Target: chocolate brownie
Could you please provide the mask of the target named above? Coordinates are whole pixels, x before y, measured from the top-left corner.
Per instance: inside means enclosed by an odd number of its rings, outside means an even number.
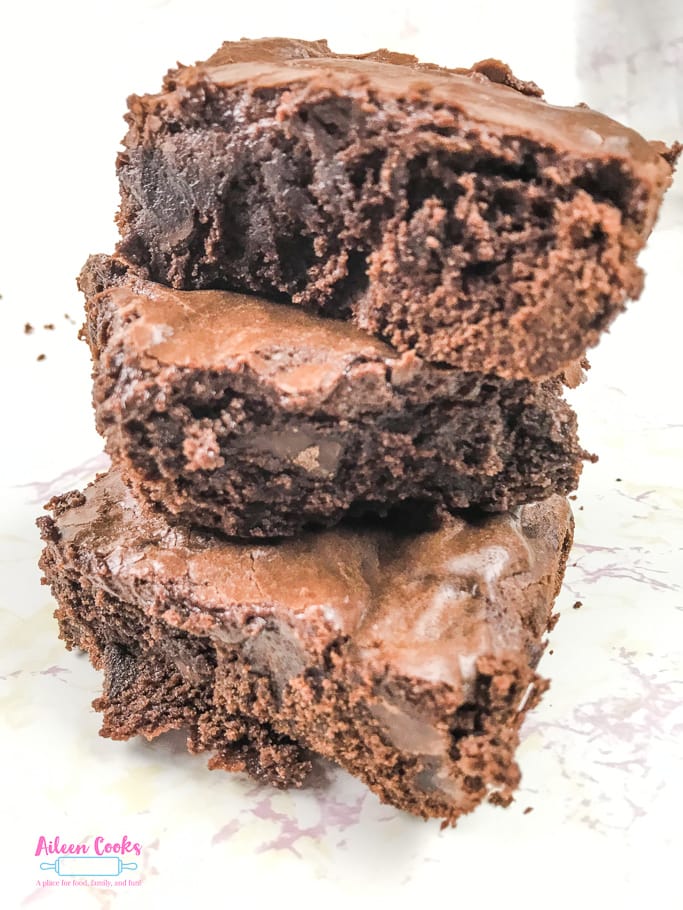
[[[310,751],[334,761],[364,781],[384,801],[417,814],[453,820],[485,799],[507,805],[520,778],[514,755],[525,710],[536,703],[547,684],[535,672],[572,537],[572,520],[567,500],[557,497],[501,515],[433,514],[429,525],[409,531],[384,522],[350,525],[275,543],[241,543],[166,524],[160,515],[144,511],[113,471],[80,492],[58,497],[49,504],[55,516],[38,519],[45,545],[40,564],[59,604],[56,614],[65,644],[85,649],[96,667],[104,670],[104,692],[94,705],[104,714],[103,735],[123,739],[138,733],[151,738],[171,728],[188,728],[190,750],[213,752],[212,766],[241,769],[283,785],[300,783],[310,766]]]
[[[428,365],[412,352],[399,353],[348,323],[326,319],[298,308],[232,292],[212,291],[180,292],[127,275],[118,263],[95,256],[86,267],[80,282],[86,292],[111,285],[88,299],[86,333],[94,356],[94,399],[98,427],[114,462],[137,493],[179,521],[239,536],[290,536],[305,527],[332,526],[347,513],[383,512],[397,504],[439,504],[451,509],[477,505],[493,512],[575,489],[585,454],[577,442],[575,414],[561,396],[560,381],[538,384]]]
[[[487,60],[468,73],[419,64],[414,57],[381,51],[361,56],[333,54],[325,42],[268,39],[225,44],[206,62],[169,71],[160,94],[130,97],[125,149],[119,156],[121,253],[154,280],[183,289],[222,288],[282,297],[327,315],[350,320],[401,350],[414,350],[425,359],[507,377],[540,379],[556,373],[591,347],[630,298],[640,295],[643,275],[635,260],[652,228],[679,149],[645,141],[639,134],[584,106],[563,108],[544,103],[536,86],[517,80],[503,64]]]

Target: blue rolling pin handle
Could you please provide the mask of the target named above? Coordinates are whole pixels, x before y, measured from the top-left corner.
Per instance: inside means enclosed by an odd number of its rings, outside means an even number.
[[[115,857],[118,861],[118,868],[116,872],[109,874],[119,875],[124,870],[131,870],[129,871],[137,870],[138,864],[134,862],[128,863],[123,863],[119,857]],[[52,870],[57,872],[57,874],[61,874],[59,867],[59,858],[53,863],[42,862],[40,865],[40,869],[44,871]],[[85,857],[88,859],[95,858],[93,857]]]

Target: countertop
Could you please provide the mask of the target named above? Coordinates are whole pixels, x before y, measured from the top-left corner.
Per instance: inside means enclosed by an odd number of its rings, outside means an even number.
[[[99,692],[99,677],[82,654],[66,652],[57,637],[53,602],[36,566],[41,544],[33,523],[51,494],[82,486],[105,464],[91,414],[88,352],[76,336],[83,308],[73,280],[88,253],[112,250],[117,193],[113,170],[126,94],[155,89],[168,66],[208,55],[223,39],[277,33],[317,39],[326,34],[335,50],[367,50],[382,44],[451,66],[492,55],[506,58],[522,78],[533,78],[556,103],[589,102],[657,139],[683,138],[683,15],[674,3],[624,4],[569,2],[554,12],[541,3],[484,3],[445,14],[439,3],[346,3],[343,17],[312,3],[238,9],[212,2],[74,2],[17,4],[0,39],[3,95],[2,202],[0,209],[0,333],[3,409],[0,620],[1,904],[4,908],[162,906],[220,898],[225,906],[280,904],[392,903],[401,906],[431,899],[472,906],[589,907],[683,907],[679,877],[683,796],[683,413],[680,372],[683,325],[683,178],[673,187],[642,261],[647,273],[646,290],[592,353],[588,381],[570,396],[579,414],[582,442],[601,459],[586,466],[574,507],[577,536],[558,606],[561,616],[539,670],[553,682],[541,705],[525,722],[519,756],[524,781],[510,808],[482,807],[447,831],[389,808],[343,772],[331,770],[328,784],[298,792],[277,792],[240,776],[207,771],[205,759],[186,754],[182,735],[115,743],[98,737],[100,719],[90,705]],[[35,850],[40,836],[63,841],[127,838],[142,845],[138,868],[126,886],[44,884]]]

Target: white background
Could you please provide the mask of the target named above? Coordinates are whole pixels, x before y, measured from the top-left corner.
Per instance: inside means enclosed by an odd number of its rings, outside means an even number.
[[[302,907],[322,895],[326,903],[385,899],[400,905],[424,901],[529,907],[599,906],[601,893],[615,906],[681,907],[679,814],[683,805],[683,595],[681,591],[683,410],[680,399],[683,262],[683,194],[678,180],[642,261],[648,272],[647,290],[592,354],[589,382],[574,395],[586,447],[601,454],[600,464],[586,468],[577,504],[577,544],[559,605],[563,615],[540,669],[553,679],[552,690],[527,726],[519,758],[525,778],[517,802],[507,811],[485,807],[447,832],[381,806],[357,784],[340,774],[326,791],[278,795],[237,778],[205,770],[203,758],[189,758],[176,738],[155,744],[113,743],[97,738],[98,718],[88,705],[98,692],[98,675],[57,641],[49,592],[39,587],[38,543],[33,521],[47,495],[85,482],[96,467],[101,445],[92,425],[88,355],[66,313],[80,325],[82,305],[73,280],[88,253],[112,250],[117,199],[114,165],[127,93],[156,90],[168,67],[207,56],[224,40],[278,34],[313,39],[326,36],[334,50],[360,52],[384,46],[452,67],[493,55],[508,61],[519,76],[536,80],[554,103],[587,102],[658,139],[683,138],[683,13],[679,2],[449,2],[309,4],[73,0],[4,4],[0,32],[0,294],[0,366],[3,409],[0,620],[0,729],[2,733],[0,906],[98,907],[121,903],[155,907],[175,896],[197,901],[224,893],[226,905],[296,897]],[[145,881],[137,893],[55,892],[36,889],[35,843],[39,835],[79,838],[123,831],[145,843]],[[22,333],[26,321],[37,327],[32,335]]]

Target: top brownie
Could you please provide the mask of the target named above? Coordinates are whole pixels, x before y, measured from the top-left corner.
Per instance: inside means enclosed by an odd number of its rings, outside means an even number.
[[[332,53],[325,42],[269,39],[228,43],[204,63],[170,71],[159,94],[130,97],[125,149],[119,156],[121,253],[149,278],[181,289],[228,288],[287,298],[330,316],[351,320],[402,350],[413,349],[425,359],[507,377],[538,379],[557,372],[582,355],[643,285],[637,257],[651,230],[680,148],[648,142],[635,132],[586,107],[562,108],[544,103],[535,84],[521,82],[503,65],[489,60],[468,71],[447,70],[384,51],[357,57]]]

